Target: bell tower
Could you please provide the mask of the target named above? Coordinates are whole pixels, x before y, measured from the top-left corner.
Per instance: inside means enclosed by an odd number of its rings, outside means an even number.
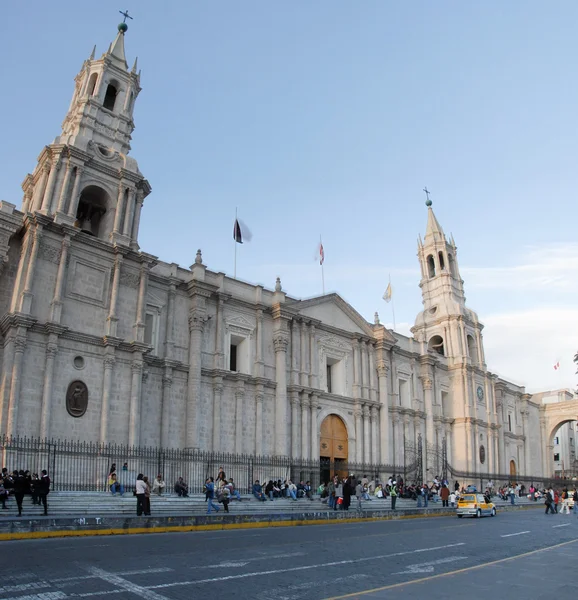
[[[420,284],[424,309],[417,317],[412,331],[418,341],[424,345],[424,351],[430,350],[446,357],[453,363],[462,362],[482,367],[485,363],[481,333],[483,326],[479,321],[476,313],[467,308],[462,279],[460,275],[457,258],[457,247],[452,237],[448,240],[432,209],[432,202],[426,187],[428,215],[425,237],[418,240],[418,257],[421,268],[421,279]]]
[[[77,76],[70,106],[62,124],[62,132],[53,142],[42,150],[34,173],[27,176],[23,182],[24,198],[22,210],[29,213],[38,212],[58,223],[74,226],[87,234],[105,241],[138,249],[138,232],[143,201],[152,189],[139,170],[136,160],[129,156],[131,136],[134,129],[133,113],[136,100],[141,89],[137,60],[129,70],[125,54],[125,37],[128,27],[125,21],[119,24],[117,36],[100,58],[95,59],[96,47],[84,62]]]

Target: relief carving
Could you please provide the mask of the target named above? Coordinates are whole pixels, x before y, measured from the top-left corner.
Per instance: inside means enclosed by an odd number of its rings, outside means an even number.
[[[81,417],[85,414],[88,404],[88,390],[86,385],[81,380],[76,380],[69,385],[66,396],[66,407],[68,412],[71,416],[76,418]]]

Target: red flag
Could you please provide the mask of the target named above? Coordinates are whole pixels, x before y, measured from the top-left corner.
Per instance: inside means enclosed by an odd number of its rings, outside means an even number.
[[[320,243],[319,248],[319,255],[320,265],[323,265],[324,261],[324,250],[323,245],[324,244]]]

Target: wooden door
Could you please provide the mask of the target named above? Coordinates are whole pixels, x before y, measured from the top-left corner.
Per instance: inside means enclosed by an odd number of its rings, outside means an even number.
[[[320,441],[320,457],[324,458],[328,458],[332,461],[337,460],[347,460],[348,456],[348,439],[346,427],[341,418],[336,415],[328,415],[321,424]]]
[[[511,460],[510,463],[510,474],[511,482],[513,483],[515,482],[516,474],[517,476],[516,464],[514,460]]]

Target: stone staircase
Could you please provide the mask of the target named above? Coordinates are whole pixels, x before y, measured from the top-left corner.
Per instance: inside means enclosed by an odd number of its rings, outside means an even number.
[[[127,493],[122,497],[103,492],[51,492],[48,497],[48,512],[50,517],[91,516],[97,517],[131,515],[136,515],[136,499],[132,494]],[[256,500],[252,495],[242,495],[242,501],[232,500],[229,505],[230,514],[269,514],[327,512],[329,507],[317,497],[312,501],[304,498],[294,501],[290,499],[277,499],[264,502]],[[180,498],[173,494],[151,497],[151,512],[153,516],[189,516],[206,514],[207,505],[202,494],[196,494],[187,498]],[[370,501],[363,501],[363,511],[389,511],[391,507],[391,500],[374,498]],[[30,496],[25,496],[23,506],[23,517],[38,517],[43,515],[43,506],[32,505]],[[0,519],[12,519],[18,515],[15,500],[10,497],[6,510],[0,509]],[[408,499],[398,498],[396,510],[416,509],[416,502]],[[509,503],[494,497],[494,503],[499,507],[507,506]],[[539,504],[524,499],[517,499],[517,503],[524,505]],[[428,508],[435,509],[442,507],[441,502],[430,502]],[[351,513],[355,513],[356,500],[352,499]],[[215,502],[222,510],[222,505]]]

